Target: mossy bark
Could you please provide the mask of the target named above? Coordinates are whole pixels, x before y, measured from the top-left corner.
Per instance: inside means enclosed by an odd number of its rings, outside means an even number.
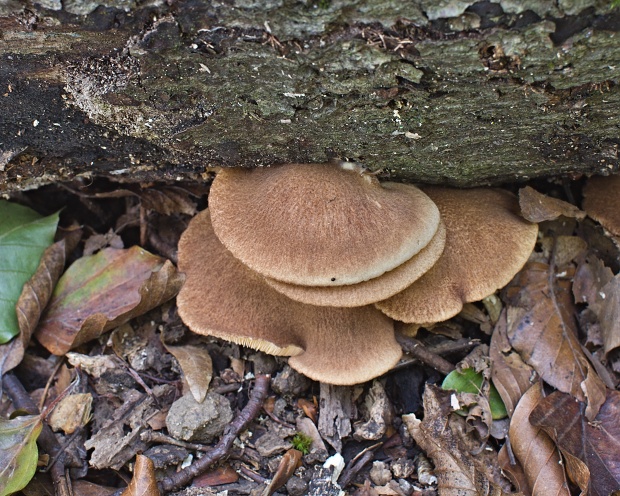
[[[182,0],[171,4],[154,2],[138,9],[131,1],[109,1],[105,4],[65,2],[63,11],[53,0],[45,0],[41,6],[26,11],[20,5],[6,6],[0,21],[0,190],[9,191],[84,175],[106,176],[131,181],[198,179],[212,166],[263,166],[274,163],[323,161],[334,158],[357,161],[391,179],[467,186],[523,180],[541,176],[617,172],[620,119],[620,41],[618,12],[600,1],[520,2],[477,3],[454,0],[403,2],[389,0],[296,2],[286,0],[217,2]]]

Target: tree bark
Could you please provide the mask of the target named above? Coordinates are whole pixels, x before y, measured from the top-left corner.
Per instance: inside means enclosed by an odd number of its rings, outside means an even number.
[[[525,180],[543,176],[617,172],[618,168],[620,89],[620,12],[601,0],[467,2],[463,0],[378,0],[294,2],[290,0],[154,1],[137,8],[132,0],[45,0],[27,8],[14,0],[7,0],[0,11],[0,83],[0,191],[8,192],[81,176],[103,176],[125,181],[200,180],[209,168],[220,166],[257,166],[285,162],[312,162],[336,159],[357,161],[391,179],[468,186]]]

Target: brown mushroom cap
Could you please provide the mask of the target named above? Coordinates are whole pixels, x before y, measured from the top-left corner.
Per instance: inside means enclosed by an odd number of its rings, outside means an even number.
[[[338,286],[357,283],[377,277],[409,260],[430,242],[438,229],[439,213],[432,201],[418,189],[409,185],[389,183],[382,186],[375,177],[333,164],[288,164],[266,168],[248,169],[231,168],[222,170],[212,184],[209,201],[214,230],[221,241],[232,254],[253,270],[266,277],[290,283],[311,286]]]
[[[537,238],[538,226],[528,222],[518,215],[518,202],[514,196],[502,190],[482,189],[465,190],[433,187],[427,187],[423,189],[438,206],[447,232],[445,250],[436,264],[425,274],[405,290],[384,301],[376,303],[377,307],[396,320],[412,323],[431,323],[447,320],[461,311],[463,303],[480,300],[507,284],[522,267],[532,251]]]
[[[307,286],[295,285],[268,278],[264,279],[271,287],[294,300],[313,305],[341,307],[355,307],[371,304],[388,298],[403,290],[414,282],[432,267],[442,254],[445,245],[446,233],[444,225],[440,223],[439,229],[429,244],[409,260],[392,270],[370,280],[351,285],[337,286]]]
[[[620,236],[620,175],[614,176],[596,176],[592,177],[588,180],[584,189],[584,196],[583,207],[589,216],[604,226],[608,231],[617,236]]]
[[[395,339],[392,321],[372,306],[349,309],[310,306],[293,301],[269,287],[260,276],[254,273],[233,257],[218,240],[212,229],[209,213],[207,209],[194,217],[179,241],[179,269],[186,273],[186,281],[177,298],[179,313],[184,322],[196,333],[214,336],[273,354],[294,356],[288,360],[293,368],[313,379],[333,384],[348,385],[367,381],[389,370],[401,357],[401,349]]]

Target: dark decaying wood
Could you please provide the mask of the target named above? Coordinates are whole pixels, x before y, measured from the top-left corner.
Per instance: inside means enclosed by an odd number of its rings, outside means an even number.
[[[357,0],[352,2],[234,1],[187,0],[140,2],[113,0],[70,2],[47,0],[32,4],[11,0],[0,4],[0,191],[12,191],[70,178],[104,176],[124,181],[204,180],[208,168],[218,166],[253,166],[284,162],[324,161],[333,158],[359,161],[385,178],[466,186],[518,180],[550,175],[617,172],[620,89],[619,12],[608,2],[581,0],[570,2],[498,2]]]

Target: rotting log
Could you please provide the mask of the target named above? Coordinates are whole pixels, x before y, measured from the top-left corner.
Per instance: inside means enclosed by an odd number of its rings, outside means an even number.
[[[617,172],[620,119],[620,10],[601,0],[468,2],[463,0],[378,0],[295,2],[288,0],[214,2],[191,0],[145,2],[140,8],[131,0],[74,1],[44,0],[26,9],[16,0],[0,4],[0,193],[83,176],[105,176],[124,181],[199,180],[210,167],[267,165],[272,163],[324,161],[333,158],[355,160],[391,179],[467,186],[521,180],[543,176]]]

